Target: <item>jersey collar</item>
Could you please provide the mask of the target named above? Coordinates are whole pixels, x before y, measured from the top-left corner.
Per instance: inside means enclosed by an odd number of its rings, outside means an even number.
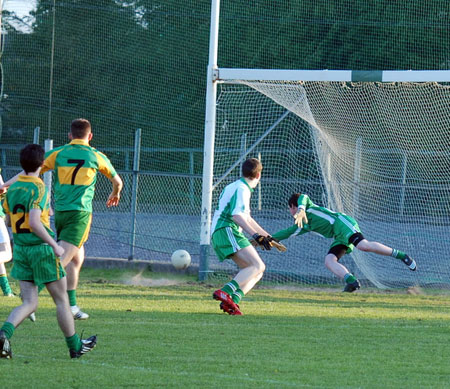
[[[250,189],[251,193],[255,190],[254,189],[250,187],[250,186],[247,181],[246,181],[244,177],[241,177],[240,180],[246,184],[246,186]]]
[[[89,146],[89,141],[87,141],[83,139],[74,139],[69,143],[71,144],[84,145]]]
[[[18,181],[23,182],[28,182],[41,183],[43,182],[40,178],[35,176],[19,175]]]

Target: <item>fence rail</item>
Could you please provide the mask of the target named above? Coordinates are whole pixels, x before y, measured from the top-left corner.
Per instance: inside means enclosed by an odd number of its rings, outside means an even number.
[[[120,153],[124,155],[124,169],[118,169],[118,173],[123,177],[125,183],[123,195],[125,213],[130,211],[129,226],[129,259],[134,259],[134,244],[138,233],[134,227],[140,211],[144,205],[153,208],[160,206],[163,202],[168,200],[169,190],[160,187],[167,185],[172,189],[178,183],[183,182],[183,196],[180,203],[173,207],[172,212],[183,208],[189,214],[200,213],[201,183],[202,175],[195,171],[201,171],[201,167],[195,164],[195,155],[203,152],[202,148],[173,148],[141,147],[136,134],[135,147],[103,147],[98,149],[108,155]],[[367,149],[361,148],[359,153],[350,150],[347,154],[355,156],[354,166],[360,169],[364,160],[364,156],[373,155],[390,155],[397,163],[396,175],[384,181],[365,181],[361,176],[359,181],[344,180],[340,182],[333,182],[334,186],[350,191],[354,190],[356,185],[360,195],[359,201],[364,201],[364,194],[374,190],[390,192],[396,195],[391,200],[396,202],[393,214],[407,219],[416,216],[408,214],[406,203],[409,191],[426,192],[434,191],[434,197],[444,196],[444,192],[450,193],[450,181],[418,181],[407,177],[406,173],[412,156],[419,156],[424,158],[437,157],[450,160],[450,152],[410,151],[395,149]],[[185,172],[171,172],[147,170],[139,162],[144,154],[147,157],[153,153],[165,153],[188,154]],[[0,164],[5,180],[21,170],[18,156],[23,144],[1,144],[0,149]],[[264,176],[261,181],[262,185],[271,188],[275,194],[278,189],[287,185],[293,186],[297,185],[319,188],[324,188],[324,183],[331,177],[326,177],[279,179],[275,177]],[[303,155],[311,160],[315,155],[315,151],[311,149],[299,149],[294,151],[290,150],[284,150],[280,152],[287,155]],[[223,153],[239,156],[243,150],[239,148],[218,148],[214,151],[218,154]],[[271,153],[281,151],[264,148],[260,153],[263,160]],[[147,193],[150,189],[160,194],[158,199],[153,198]],[[34,142],[39,142],[39,132],[35,130]],[[273,207],[266,203],[264,209],[268,211],[274,211]],[[321,189],[323,202],[326,203],[326,192]],[[225,184],[237,177],[225,177]],[[99,190],[108,191],[107,185],[103,185]],[[422,216],[426,218],[431,218],[430,214]],[[448,224],[449,220],[444,220],[442,224]],[[171,207],[168,201],[167,210]],[[365,210],[368,215],[371,211]]]

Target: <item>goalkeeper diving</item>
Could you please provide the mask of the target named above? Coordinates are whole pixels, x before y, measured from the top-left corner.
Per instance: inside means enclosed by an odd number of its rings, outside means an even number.
[[[293,236],[301,235],[310,232],[315,232],[326,238],[332,238],[333,241],[325,258],[325,267],[346,283],[344,292],[353,292],[361,287],[359,280],[342,265],[339,261],[344,255],[352,252],[355,247],[361,251],[374,253],[385,256],[390,256],[400,260],[413,272],[417,269],[416,262],[409,256],[400,250],[394,249],[375,241],[369,241],[363,236],[356,220],[346,214],[332,211],[327,208],[316,205],[311,200],[306,194],[295,193],[288,199],[289,210],[295,221],[294,225],[288,228],[275,233],[271,236],[277,240],[283,240]]]

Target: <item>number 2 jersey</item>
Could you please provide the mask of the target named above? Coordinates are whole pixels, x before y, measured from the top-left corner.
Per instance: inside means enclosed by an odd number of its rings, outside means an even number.
[[[17,181],[11,185],[7,192],[3,205],[5,212],[10,214],[10,217],[14,243],[18,245],[36,245],[44,243],[42,239],[33,233],[29,224],[29,214],[32,209],[41,209],[41,215],[40,219],[50,236],[54,237],[54,232],[50,229],[48,191],[42,180],[38,177],[32,176],[20,175]]]
[[[89,145],[87,141],[80,139],[74,139],[70,143],[46,152],[45,159],[41,173],[51,170],[55,170],[55,186],[54,193],[56,211],[83,211],[92,212],[92,202],[94,195],[97,178],[97,173],[100,172],[110,179],[117,174],[110,161],[105,155]]]

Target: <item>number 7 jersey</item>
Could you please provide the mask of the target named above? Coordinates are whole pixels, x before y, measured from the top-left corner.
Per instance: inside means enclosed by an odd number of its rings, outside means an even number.
[[[94,196],[97,173],[100,172],[110,179],[117,174],[109,159],[102,153],[90,146],[88,142],[80,139],[74,139],[70,143],[46,152],[45,159],[41,173],[51,170],[55,170],[55,186],[54,190],[55,206],[55,211],[83,211],[92,212],[92,201]]]

